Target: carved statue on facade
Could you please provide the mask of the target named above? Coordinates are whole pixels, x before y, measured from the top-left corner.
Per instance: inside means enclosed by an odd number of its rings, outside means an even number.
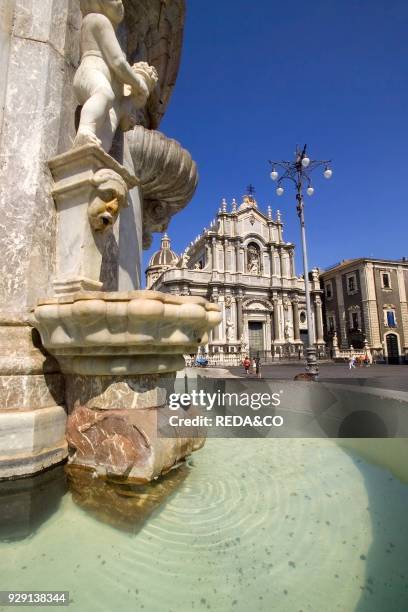
[[[286,321],[284,329],[284,334],[285,340],[289,340],[291,336],[291,331],[292,327],[290,322],[288,321]]]
[[[230,341],[232,338],[233,332],[235,327],[233,321],[230,319],[229,318],[226,322],[226,337],[227,341]]]
[[[242,334],[240,339],[241,349],[241,353],[245,353],[245,355],[248,351],[248,347],[249,347],[248,343],[244,334]]]
[[[256,247],[249,247],[248,252],[248,272],[252,274],[259,274],[260,270],[260,264],[259,253]]]
[[[188,253],[186,252],[185,251],[182,255],[182,266],[183,268],[187,268],[188,266],[189,260],[190,262],[190,257]]]
[[[125,204],[127,195],[127,185],[120,175],[114,171],[109,169],[100,169],[93,177],[92,182],[95,187],[95,193],[88,207],[88,216],[90,224],[94,231],[101,232],[105,231],[115,223],[121,208]]]
[[[313,268],[311,272],[312,276],[313,283],[314,282],[319,282],[319,269],[317,268]]]
[[[144,107],[158,80],[157,70],[143,61],[132,66],[127,61],[116,35],[116,29],[124,17],[124,8],[121,0],[81,0],[80,4],[83,17],[81,36],[81,47],[82,53],[81,62],[74,79],[74,89],[79,102],[82,107],[78,131],[74,143],[75,148],[87,144],[96,144],[109,153],[114,135],[118,126],[124,131],[132,129],[136,124],[135,110]]]

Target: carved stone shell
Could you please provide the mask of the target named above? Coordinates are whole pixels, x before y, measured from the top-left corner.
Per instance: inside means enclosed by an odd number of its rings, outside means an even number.
[[[198,182],[198,173],[196,164],[192,159],[190,153],[182,147],[177,141],[168,138],[160,132],[146,129],[141,126],[136,126],[127,136],[135,174],[140,179],[143,195],[143,216],[144,248],[148,248],[151,232],[161,232],[165,231],[172,216],[184,208],[190,201],[196,190]]]

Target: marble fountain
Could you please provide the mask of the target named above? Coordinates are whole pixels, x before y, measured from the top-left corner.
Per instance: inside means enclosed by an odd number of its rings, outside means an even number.
[[[167,416],[166,396],[175,386],[176,372],[184,366],[183,354],[194,352],[222,317],[216,305],[200,299],[141,290],[141,248],[150,245],[152,232],[164,231],[171,218],[190,201],[198,182],[197,168],[189,152],[157,130],[174,86],[180,59],[185,8],[183,0],[61,0],[8,0],[0,8],[2,60],[0,82],[4,87],[1,190],[3,263],[0,332],[0,589],[69,591],[71,610],[142,610],[146,612],[238,611],[281,612],[380,612],[406,609],[408,532],[405,512],[408,502],[407,446],[404,440],[351,441],[342,446],[332,439],[210,439],[205,443],[200,431],[161,438],[157,431]]]

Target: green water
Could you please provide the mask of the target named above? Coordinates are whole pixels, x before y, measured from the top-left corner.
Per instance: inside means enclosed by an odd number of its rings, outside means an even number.
[[[130,487],[99,485],[86,476],[84,480],[71,476],[71,490],[62,497],[53,514],[38,525],[28,537],[0,543],[0,587],[4,590],[68,590],[73,601],[68,609],[80,612],[106,611],[185,612],[209,610],[227,612],[332,612],[401,612],[408,609],[408,488],[386,470],[371,464],[340,448],[335,441],[307,439],[243,440],[213,440],[190,459],[187,467],[153,487],[136,492]],[[44,487],[42,500],[47,501],[47,491]]]

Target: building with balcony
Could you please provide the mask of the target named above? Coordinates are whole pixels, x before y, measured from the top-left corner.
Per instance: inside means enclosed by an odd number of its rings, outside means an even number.
[[[146,271],[147,288],[182,295],[200,296],[217,303],[222,309],[223,321],[212,333],[206,350],[211,354],[260,354],[267,357],[301,356],[307,336],[307,324],[304,279],[295,272],[294,243],[284,241],[282,220],[279,210],[274,218],[270,206],[265,214],[252,195],[246,195],[239,206],[234,199],[230,208],[224,199],[216,217],[204,231],[191,243],[180,257],[176,258],[171,250],[170,241],[166,235],[162,240],[161,249],[153,255]],[[321,291],[318,270],[311,272],[311,286],[314,326],[313,336],[318,347],[324,349],[324,340]]]
[[[399,261],[364,258],[346,260],[321,273],[321,282],[324,293],[325,335],[328,345],[338,344],[340,350],[347,349],[351,346],[356,349],[367,348],[378,359],[383,359],[390,363],[399,363],[408,361],[408,262],[405,258]]]

